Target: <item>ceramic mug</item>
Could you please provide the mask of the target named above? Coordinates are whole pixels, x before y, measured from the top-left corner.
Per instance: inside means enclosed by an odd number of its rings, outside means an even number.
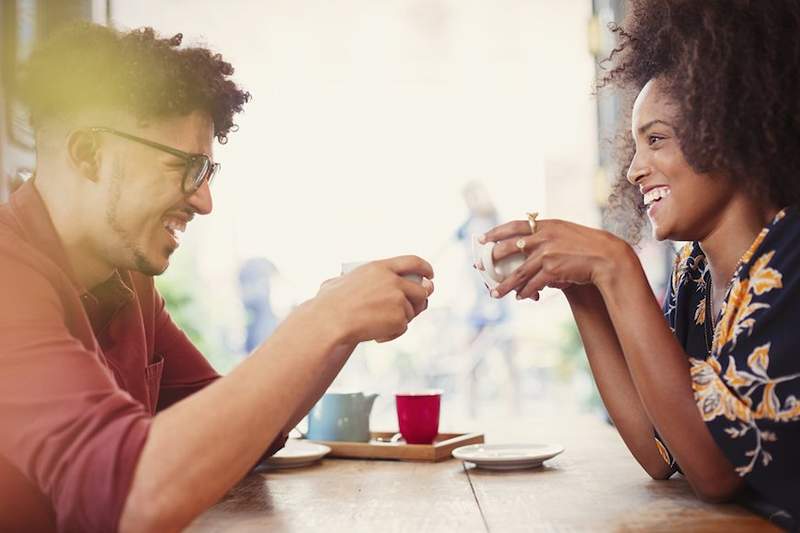
[[[309,440],[336,441],[368,442],[370,437],[369,419],[373,403],[378,394],[365,394],[361,392],[326,392],[310,411],[308,417],[308,430],[306,436]]]
[[[396,407],[400,432],[407,444],[429,444],[433,443],[438,434],[441,402],[441,390],[436,390],[420,392],[405,392],[396,394]]]
[[[500,283],[524,263],[526,257],[521,253],[516,253],[495,262],[493,258],[493,251],[496,244],[495,242],[480,243],[478,235],[473,235],[472,239],[474,259],[483,267],[481,274],[490,286],[492,288]]]

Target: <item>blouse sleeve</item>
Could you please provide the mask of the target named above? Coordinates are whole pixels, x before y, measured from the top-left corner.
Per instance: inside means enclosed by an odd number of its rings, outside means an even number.
[[[663,312],[668,325],[673,332],[676,333],[677,303],[681,280],[680,273],[683,261],[688,255],[690,248],[684,248],[680,254],[676,257],[666,290],[663,305]],[[664,442],[656,430],[654,428],[654,443],[660,455],[664,461],[670,468],[670,476],[677,472],[681,473],[680,467]]]

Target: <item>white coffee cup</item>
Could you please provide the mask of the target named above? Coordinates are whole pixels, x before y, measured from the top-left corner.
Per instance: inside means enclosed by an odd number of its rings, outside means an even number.
[[[357,261],[355,262],[348,262],[342,263],[341,268],[341,274],[344,275],[361,266],[368,263],[365,261]],[[420,284],[422,283],[422,276],[415,274],[403,274],[402,277]]]
[[[496,284],[501,283],[519,267],[523,264],[526,258],[522,253],[516,253],[495,262],[493,258],[493,252],[496,242],[480,243],[478,235],[473,235],[473,250],[476,262],[479,262],[483,269],[482,273],[488,278]]]

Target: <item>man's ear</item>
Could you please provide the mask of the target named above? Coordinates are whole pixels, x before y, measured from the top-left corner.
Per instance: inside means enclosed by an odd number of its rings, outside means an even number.
[[[84,177],[92,181],[98,181],[98,173],[100,166],[100,138],[93,132],[86,129],[78,129],[69,134],[67,141],[67,154],[70,162],[75,169]]]

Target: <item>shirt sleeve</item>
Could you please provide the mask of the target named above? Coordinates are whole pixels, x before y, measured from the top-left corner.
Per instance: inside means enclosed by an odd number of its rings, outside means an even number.
[[[158,410],[162,410],[209,385],[220,377],[183,331],[175,324],[165,306],[164,299],[156,292],[156,320],[155,347],[156,353],[164,356],[164,371],[159,395]],[[288,435],[281,433],[270,443],[260,461],[272,455],[285,445]]]
[[[663,312],[667,323],[671,330],[675,332],[675,305],[677,296],[676,291],[676,273],[679,266],[677,260],[668,281],[663,304]],[[678,464],[661,437],[655,429],[653,428],[654,444],[665,463],[670,469],[670,476],[680,471]]]
[[[44,494],[54,508],[58,529],[68,531],[115,531],[128,493],[138,459],[149,431],[150,419],[143,406],[118,386],[93,346],[86,346],[71,334],[67,326],[62,303],[55,289],[41,273],[4,253],[0,261],[0,291],[4,301],[0,309],[0,455]]]
[[[677,472],[681,473],[680,467],[656,430],[654,428],[654,443],[660,455],[670,470],[669,477]]]

